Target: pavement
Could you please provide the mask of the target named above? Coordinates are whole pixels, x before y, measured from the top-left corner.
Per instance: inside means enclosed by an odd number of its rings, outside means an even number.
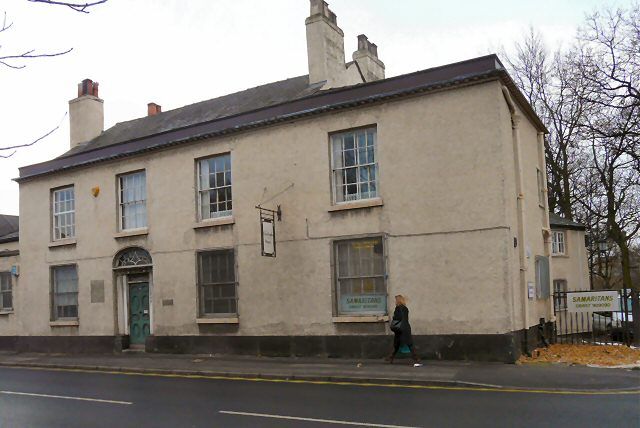
[[[258,379],[213,378],[100,371],[32,368],[0,367],[0,426],[9,428],[142,427],[249,427],[308,428],[350,426],[394,428],[461,427],[567,427],[613,426],[620,428],[640,426],[640,395],[636,392],[602,392],[591,394],[580,392],[565,392],[555,395],[548,391],[408,385],[400,386],[322,382],[263,381]],[[413,369],[400,366],[399,371]]]
[[[615,391],[640,391],[640,370],[626,369],[611,369],[553,364],[531,364],[521,365],[456,361],[425,361],[423,367],[414,368],[410,360],[398,360],[392,365],[380,360],[360,360],[317,358],[267,358],[232,356],[130,353],[98,355],[30,354],[0,353],[0,367],[13,367],[139,373],[145,374],[202,376],[210,378],[234,378],[306,382],[338,382],[363,384],[458,387],[470,387],[496,389],[521,389],[526,390],[598,392]]]

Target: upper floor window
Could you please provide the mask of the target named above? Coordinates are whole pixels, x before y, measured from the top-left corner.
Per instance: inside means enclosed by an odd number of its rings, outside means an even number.
[[[75,237],[75,207],[74,186],[53,190],[52,200],[53,202],[53,241]]]
[[[52,318],[53,320],[74,318],[78,318],[78,281],[76,265],[68,265],[66,266],[57,266],[52,268]]]
[[[331,135],[332,157],[332,175],[334,203],[338,203],[378,197],[377,139],[376,128],[372,127]]]
[[[143,228],[147,226],[146,205],[146,175],[145,171],[131,173],[118,176],[119,190],[119,206],[120,230]]]
[[[565,232],[561,231],[552,231],[552,255],[565,255]]]
[[[0,272],[0,312],[4,312],[11,311],[13,307],[12,302],[12,278],[10,272]]]
[[[230,154],[225,154],[205,159],[199,160],[197,164],[198,172],[198,196],[199,220],[229,216],[232,216],[232,202],[231,159]]]

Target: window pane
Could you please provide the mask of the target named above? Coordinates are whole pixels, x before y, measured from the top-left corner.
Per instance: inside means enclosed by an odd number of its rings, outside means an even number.
[[[199,294],[202,301],[200,307],[203,315],[208,314],[231,314],[236,313],[236,292],[234,255],[233,251],[227,250],[204,252],[198,254],[198,283],[201,290]]]
[[[52,235],[54,240],[75,237],[75,226],[74,228],[75,219],[74,208],[75,210],[73,187],[53,191],[53,202],[52,206],[53,214],[53,231]]]
[[[346,314],[353,313],[386,313],[386,301],[385,268],[382,238],[367,238],[363,239],[335,242],[335,248],[336,254],[336,269],[337,273],[336,292],[338,296],[338,312]]]
[[[199,161],[199,172],[200,176],[199,180],[200,202],[200,218],[203,219],[213,218],[231,215],[231,168],[230,155],[226,154]]]
[[[54,313],[55,318],[65,318],[69,317],[73,318],[77,317],[77,300],[78,282],[76,266],[60,266],[53,268],[54,305],[55,308]]]
[[[331,140],[332,150],[332,165],[333,171],[332,176],[335,202],[355,201],[356,200],[377,197],[377,182],[375,156],[375,128],[353,132],[349,132],[332,136]]]

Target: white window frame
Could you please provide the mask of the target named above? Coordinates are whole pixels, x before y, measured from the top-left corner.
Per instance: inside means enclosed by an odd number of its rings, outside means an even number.
[[[238,283],[237,279],[236,254],[233,248],[222,248],[221,249],[201,250],[196,253],[196,265],[197,271],[196,275],[198,303],[198,318],[238,317]],[[231,256],[233,277],[232,281],[225,281],[203,282],[203,264],[200,259],[207,254],[224,254]],[[228,297],[218,296],[218,300],[235,300],[235,312],[205,312],[205,304],[204,293],[206,287],[230,286],[231,284],[234,289],[234,297]]]
[[[566,233],[563,231],[552,231],[552,256],[561,256],[566,255]]]
[[[73,185],[55,189],[52,190],[51,196],[52,228],[52,240],[57,241],[75,238],[75,189]],[[71,198],[59,201],[57,200],[58,196],[71,190]],[[59,207],[65,203],[70,203],[71,207],[72,208],[58,211]],[[71,219],[71,224],[66,224],[69,218]],[[63,221],[64,219],[64,225],[61,225]],[[63,236],[62,237],[63,233],[67,235]],[[71,232],[69,235],[69,229]]]
[[[13,311],[13,292],[12,276],[11,272],[0,272],[0,312],[9,312]],[[7,306],[5,304],[6,295],[9,295],[11,300],[11,305]]]
[[[125,231],[141,229],[145,229],[148,225],[147,218],[147,210],[146,203],[147,199],[146,184],[146,170],[140,170],[117,175],[118,189],[118,207],[119,229],[121,231]],[[136,224],[136,227],[125,227],[125,207],[129,206],[141,206],[142,208],[143,218],[142,225]],[[137,177],[142,177],[142,183],[140,187],[140,192],[141,199],[135,199],[135,189],[134,192],[134,200],[124,202],[123,197],[126,190],[124,186],[127,179],[131,178],[135,181]]]
[[[365,237],[335,240],[333,242],[334,272],[334,278],[333,285],[336,298],[336,314],[339,316],[360,316],[383,315],[387,315],[388,297],[387,270],[386,249],[386,243],[383,236],[371,236]],[[365,242],[372,240],[379,240],[382,246],[382,273],[377,274],[361,275],[355,276],[343,275],[340,271],[340,262],[339,245],[346,243]],[[369,279],[373,280],[377,279],[381,279],[384,288],[383,292],[377,293],[360,293],[361,296],[385,294],[385,300],[384,309],[377,311],[343,311],[341,308],[341,301],[342,297],[340,280],[355,280],[359,279],[364,280]]]
[[[231,155],[230,151],[203,158],[196,160],[197,172],[196,176],[197,184],[197,215],[198,221],[204,221],[212,219],[227,218],[233,216],[233,178],[232,171],[233,169]],[[216,176],[214,188],[209,186],[210,179],[207,179],[207,186],[203,187],[203,173],[209,176],[211,172],[209,169],[209,161],[218,158],[228,157],[228,170],[225,163],[222,171],[216,173],[223,173],[223,185],[218,185]],[[206,217],[203,212],[204,206],[202,202],[204,195],[210,196],[211,191],[216,192],[221,190],[225,192],[225,202],[226,208],[231,205],[230,209],[220,211],[217,206],[213,213],[209,207]],[[226,199],[227,188],[229,193],[229,199]],[[204,167],[206,164],[206,173]]]
[[[332,201],[334,205],[349,203],[361,200],[374,199],[379,197],[380,193],[379,184],[378,147],[377,126],[369,126],[330,134]],[[356,170],[355,183],[345,184],[345,177],[348,170]],[[354,159],[354,165],[345,166],[344,158],[347,151],[353,151]],[[345,148],[345,140],[346,136],[352,136],[354,143],[353,149]],[[346,186],[356,186],[356,193],[346,194]],[[365,147],[360,147],[358,136],[364,134]],[[362,170],[367,170],[368,180],[362,180]],[[369,159],[369,147],[372,147],[373,161]],[[367,159],[361,162],[362,148]],[[373,181],[370,175],[371,168],[373,168]],[[371,133],[373,140],[370,145],[369,137]],[[372,183],[376,190],[370,190]],[[362,190],[365,185],[368,190]]]
[[[79,306],[78,302],[79,282],[77,265],[73,264],[68,265],[58,265],[50,267],[51,281],[51,317],[52,321],[79,320]],[[75,272],[75,291],[57,292],[56,270],[63,268],[73,268]],[[76,317],[64,317],[58,316],[58,299],[61,294],[68,295],[74,295],[76,310]],[[73,305],[63,305],[66,306],[75,306]]]

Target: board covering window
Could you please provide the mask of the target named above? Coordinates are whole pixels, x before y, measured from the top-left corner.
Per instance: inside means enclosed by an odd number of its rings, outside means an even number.
[[[77,319],[78,315],[78,283],[77,270],[75,265],[69,265],[65,266],[57,266],[52,268],[53,305],[52,316],[53,320],[66,319]]]
[[[197,164],[198,174],[198,193],[199,219],[204,220],[212,218],[226,217],[232,215],[232,189],[231,166],[231,158],[230,154],[224,154],[205,159],[199,160]]]
[[[147,226],[146,197],[146,175],[145,170],[133,173],[126,174],[118,176],[119,190],[120,229],[125,230],[143,228]]]
[[[0,311],[11,311],[13,307],[12,302],[12,278],[10,272],[0,272]]]
[[[338,315],[349,315],[386,314],[387,308],[387,294],[385,278],[386,272],[382,237],[369,238],[338,241],[334,243],[337,308]]]
[[[565,240],[566,236],[563,231],[552,231],[552,255],[565,255]]]
[[[222,315],[233,316],[237,315],[237,307],[236,284],[234,250],[218,250],[214,251],[199,252],[197,257],[198,271],[199,311],[200,316],[211,316]]]
[[[75,237],[75,207],[74,186],[58,189],[53,191],[52,193],[53,229],[53,241],[67,239]]]
[[[377,135],[376,128],[372,127],[331,135],[331,148],[332,176],[334,203],[340,203],[378,197]]]
[[[549,261],[549,257],[540,256],[536,256],[535,263],[536,289],[537,299],[546,299],[550,297],[550,280]]]

